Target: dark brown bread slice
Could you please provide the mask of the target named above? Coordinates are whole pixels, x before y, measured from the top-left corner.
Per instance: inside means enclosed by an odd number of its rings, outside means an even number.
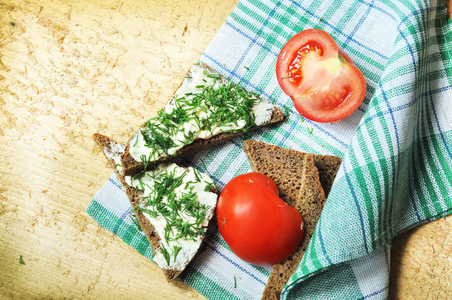
[[[117,169],[115,161],[111,158],[107,156],[106,151],[116,154],[121,154],[111,147],[119,144],[114,141],[110,138],[106,136],[96,133],[93,137],[98,146],[102,149],[104,154],[107,158],[109,165],[114,169],[116,174],[122,185],[130,201],[132,207],[136,216],[137,220],[146,236],[154,253],[155,253],[159,247],[160,243],[160,238],[156,232],[154,227],[144,215],[141,211],[136,208],[141,198],[142,193],[141,191],[131,187],[125,182],[124,174]],[[171,270],[163,269],[165,275],[168,281],[171,281],[179,276],[179,274],[184,270]],[[211,192],[217,192],[215,190]]]
[[[279,264],[274,265],[263,295],[263,299],[280,299],[280,294],[285,285],[293,274],[300,263],[312,237],[318,220],[326,200],[326,198],[319,180],[319,173],[315,166],[314,159],[307,158],[300,192],[295,208],[302,214],[305,226],[305,231],[303,239],[295,252],[285,261]]]
[[[319,173],[319,179],[323,189],[327,198],[330,191],[337,173],[341,164],[342,160],[340,157],[331,155],[315,155],[314,159],[314,163]]]
[[[269,176],[277,185],[280,197],[288,204],[294,207],[296,206],[305,170],[308,157],[313,163],[313,154],[302,153],[294,150],[286,149],[268,144],[252,140],[246,140],[242,147],[246,155],[252,170]]]
[[[279,299],[282,289],[290,278],[301,261],[305,251],[314,232],[316,224],[326,200],[325,194],[319,179],[319,172],[316,167],[315,163],[316,161],[322,166],[325,178],[336,172],[334,170],[330,170],[326,167],[336,168],[337,158],[332,156],[320,156],[283,148],[268,144],[251,140],[247,140],[243,145],[243,149],[246,154],[253,171],[259,172],[268,176],[274,180],[277,186],[281,197],[285,202],[294,207],[302,214],[305,225],[305,234],[300,244],[297,249],[288,259],[281,263],[273,266],[270,276],[265,288],[262,299]],[[331,188],[332,182],[325,182],[326,186]]]
[[[97,133],[93,135],[93,137],[96,143],[100,148],[103,152],[107,159],[110,166],[114,169],[116,174],[122,185],[128,197],[137,219],[141,227],[147,238],[154,253],[158,249],[160,242],[160,237],[156,233],[154,227],[146,218],[141,211],[137,209],[138,202],[141,198],[142,192],[134,188],[129,186],[125,181],[123,173],[119,172],[116,166],[116,162],[112,158],[107,156],[106,151],[115,154],[119,155],[122,154],[113,149],[113,145],[118,144],[113,140],[106,136]],[[164,270],[166,276],[169,281],[177,277],[181,273],[178,271]]]
[[[314,155],[314,164],[318,171],[319,175],[319,179],[323,189],[326,197],[327,197],[332,186],[336,175],[342,161],[340,157],[331,155]],[[287,149],[275,146],[261,142],[251,140],[244,142],[243,148],[245,151],[245,148],[258,148],[262,147],[262,150],[268,151],[270,153],[275,153],[280,151],[280,149],[284,149],[284,153],[291,153],[290,157],[291,156],[297,157],[299,155],[303,155],[308,153],[299,152],[299,151]],[[249,161],[252,169],[253,169],[252,161]],[[281,160],[281,158],[275,157],[276,160]],[[284,184],[286,185],[293,181],[291,178],[290,182]],[[288,158],[293,160],[294,158]]]
[[[222,133],[208,139],[196,139],[193,143],[183,147],[178,151],[176,156],[163,157],[153,163],[149,163],[147,167],[148,169],[152,168],[157,164],[162,162],[173,161],[178,158],[189,155],[194,154],[198,152],[220,144],[230,140],[240,135],[239,133]],[[129,175],[142,171],[144,168],[144,164],[135,160],[130,154],[129,150],[130,140],[127,144],[126,149],[121,158],[124,174]],[[274,107],[276,108],[272,115],[270,120],[260,126],[265,126],[279,122],[283,120],[283,113],[280,107]],[[199,65],[210,72],[217,73],[203,62],[197,65]]]

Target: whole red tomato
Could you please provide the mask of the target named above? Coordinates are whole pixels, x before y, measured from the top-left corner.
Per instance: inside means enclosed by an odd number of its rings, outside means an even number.
[[[256,265],[266,266],[276,264],[285,260],[294,252],[301,241],[304,231],[304,224],[301,214],[294,208],[286,204],[278,195],[277,185],[268,176],[255,172],[238,175],[226,185],[219,196],[217,207],[217,221],[220,232],[228,245],[235,254],[243,260]]]
[[[317,29],[307,29],[293,36],[283,47],[276,62],[276,74],[278,82],[282,89],[292,100],[297,111],[306,118],[319,122],[333,122],[343,119],[353,113],[363,101],[366,93],[366,83],[363,75],[353,62],[338,46],[333,38],[323,30]]]

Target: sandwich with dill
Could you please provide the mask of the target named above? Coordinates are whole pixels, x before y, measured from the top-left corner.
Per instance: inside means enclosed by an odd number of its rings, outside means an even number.
[[[174,163],[175,159],[198,152],[231,139],[254,128],[278,122],[283,119],[282,110],[242,87],[225,79],[205,64],[199,63],[192,67],[180,86],[164,108],[158,112],[157,116],[145,122],[124,146],[101,134],[95,134],[94,139],[101,148],[120,180],[129,198],[139,224],[148,238],[154,254],[154,260],[165,272],[168,280],[173,280],[182,272],[193,258],[205,237],[206,229],[215,210],[217,195],[212,179],[191,167],[183,168]]]
[[[213,181],[208,175],[190,167],[182,167],[172,163],[163,163],[150,170],[140,172],[130,176],[125,176],[120,161],[120,156],[124,153],[125,147],[106,136],[99,134],[94,134],[94,140],[102,150],[107,159],[109,164],[114,170],[128,197],[142,231],[145,233],[154,254],[153,261],[163,270],[168,281],[175,279],[186,267],[194,257],[204,240],[209,222],[213,216],[217,201],[217,192]]]
[[[248,91],[239,85],[224,78],[205,64],[200,63],[193,65],[181,85],[164,108],[158,112],[158,116],[147,121],[130,139],[121,158],[121,164],[125,175],[130,175],[152,167],[161,162],[173,160],[177,157],[193,154],[231,139],[254,128],[278,122],[283,119],[283,114],[280,108],[262,99],[256,94]]]

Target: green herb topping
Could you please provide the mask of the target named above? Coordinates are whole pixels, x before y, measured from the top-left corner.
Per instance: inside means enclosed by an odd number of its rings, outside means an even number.
[[[129,217],[134,224],[137,228],[139,231],[143,231],[140,224],[139,223],[134,212],[132,210],[129,214]]]
[[[181,250],[180,240],[197,242],[204,236],[206,229],[206,222],[207,215],[212,213],[211,211],[214,205],[209,205],[200,201],[198,196],[200,193],[209,192],[215,188],[213,183],[207,176],[202,174],[194,168],[183,169],[173,164],[166,167],[160,166],[153,170],[134,175],[131,179],[131,185],[137,189],[145,191],[142,196],[142,201],[137,207],[138,210],[159,222],[162,230],[159,234],[163,241],[160,248],[162,255],[169,266],[172,259],[175,263],[177,256]],[[155,226],[158,233],[160,229]]]
[[[255,93],[249,92],[239,85],[231,82],[224,83],[218,74],[211,74],[204,72],[204,76],[207,80],[203,79],[206,84],[195,85],[194,89],[190,89],[181,95],[177,94],[166,108],[159,111],[158,116],[147,121],[140,131],[144,145],[148,150],[145,155],[141,154],[140,159],[145,165],[163,156],[176,155],[177,150],[199,138],[201,133],[213,135],[223,132],[246,132],[251,127],[256,126],[253,107],[261,101]],[[132,147],[140,147],[138,135]],[[192,77],[186,77],[190,81]]]

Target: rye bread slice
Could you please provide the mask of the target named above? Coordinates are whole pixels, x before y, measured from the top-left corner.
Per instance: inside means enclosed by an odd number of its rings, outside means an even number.
[[[126,183],[124,174],[117,169],[117,162],[113,158],[114,156],[119,157],[123,152],[125,148],[123,145],[118,143],[106,136],[96,133],[93,137],[96,143],[103,152],[107,159],[109,164],[115,171],[116,175],[120,181],[128,197],[138,222],[146,236],[154,254],[159,249],[161,240],[154,227],[152,224],[137,207],[141,199],[142,191],[141,191],[130,186]],[[168,281],[172,281],[181,274],[183,270],[176,270],[162,269]],[[217,192],[216,190],[212,190],[212,192]]]
[[[342,160],[340,157],[332,155],[318,155],[314,154],[314,164],[318,171],[319,175],[319,179],[322,187],[327,198],[332,186],[337,173],[341,164]],[[244,142],[243,148],[245,151],[245,148],[259,148],[266,149],[271,153],[279,151],[278,149],[285,149],[296,156],[301,154],[298,153],[308,154],[294,150],[279,147],[265,143],[252,140]],[[249,160],[252,170],[253,168],[252,161]],[[286,185],[289,183],[285,183]]]
[[[198,139],[177,151],[176,155],[163,157],[154,162],[150,162],[147,167],[149,169],[153,168],[157,163],[174,161],[181,157],[193,154],[228,141],[244,133],[221,133],[208,139]],[[124,175],[131,175],[141,171],[144,169],[144,164],[134,159],[129,152],[130,148],[130,140],[128,141],[124,154],[121,157]],[[269,120],[260,126],[265,126],[279,122],[283,120],[283,113],[280,107],[275,106],[275,110],[274,110],[270,120]],[[210,73],[216,74],[218,73],[204,63],[199,63],[197,64]],[[220,80],[227,82],[222,76]],[[258,127],[255,127],[250,130],[256,129]],[[173,96],[170,101],[175,97]]]
[[[314,163],[319,173],[319,179],[323,189],[327,198],[330,191],[337,173],[342,162],[342,160],[340,157],[331,155],[315,155],[314,159]]]
[[[319,172],[315,164],[316,160],[323,167],[322,172],[324,172],[325,186],[330,190],[332,183],[325,180],[336,172],[327,168],[329,166],[337,171],[336,164],[340,158],[328,156],[323,157],[318,155],[305,153],[268,144],[252,140],[248,140],[243,145],[243,149],[249,161],[252,170],[258,172],[265,174],[274,180],[278,188],[280,197],[288,204],[294,207],[302,214],[305,225],[305,233],[302,241],[295,252],[286,260],[279,264],[274,265],[265,288],[262,299],[279,299],[282,289],[290,278],[301,261],[313,234],[319,217],[326,200],[325,194],[319,179]]]

